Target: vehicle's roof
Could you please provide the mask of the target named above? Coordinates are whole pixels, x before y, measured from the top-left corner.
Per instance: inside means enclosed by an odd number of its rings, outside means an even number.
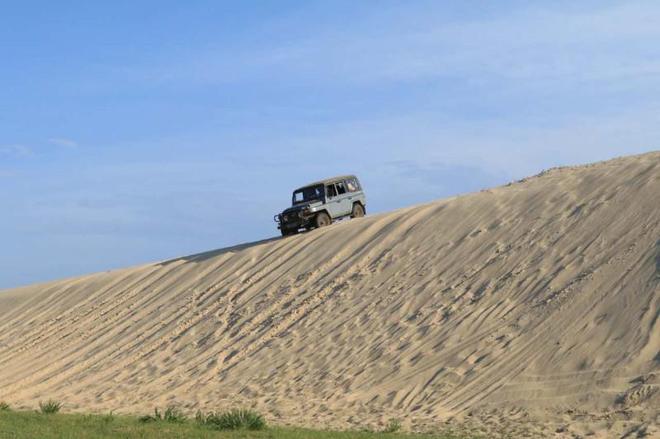
[[[354,175],[340,175],[342,176],[337,176],[321,180],[304,185],[294,191],[294,192],[301,189],[308,187],[313,186],[335,182],[340,180],[344,180],[352,178],[356,178],[356,176]]]

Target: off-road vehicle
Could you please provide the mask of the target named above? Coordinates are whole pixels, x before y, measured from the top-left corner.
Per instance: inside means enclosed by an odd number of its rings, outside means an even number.
[[[292,196],[292,206],[274,217],[283,236],[291,235],[297,233],[302,229],[308,230],[329,225],[335,220],[348,217],[354,218],[364,216],[366,212],[366,198],[359,181],[355,175],[348,175],[331,178],[312,183],[295,190]]]

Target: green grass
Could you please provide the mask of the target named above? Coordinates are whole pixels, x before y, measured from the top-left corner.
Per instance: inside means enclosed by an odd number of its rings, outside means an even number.
[[[145,415],[137,419],[142,423],[162,421],[173,423],[183,423],[187,421],[187,417],[175,406],[170,406],[162,413],[155,407],[153,415]]]
[[[45,402],[39,402],[39,404],[40,410],[42,414],[54,414],[58,413],[62,405],[60,402],[53,400],[49,400]]]
[[[210,428],[206,424],[190,420],[178,422],[165,422],[165,412],[161,413],[161,418],[148,422],[142,422],[136,417],[114,415],[44,414],[33,411],[0,411],[0,439],[12,439],[33,438],[54,439],[129,438],[152,439],[188,438],[197,439],[215,438],[238,439],[259,438],[278,439],[447,439],[470,438],[453,434],[417,435],[394,432],[390,433],[361,431],[319,431],[291,428],[267,427],[258,431],[244,429],[220,431]]]
[[[257,412],[247,409],[234,409],[229,411],[217,413],[213,412],[206,414],[198,412],[195,418],[198,423],[217,430],[238,430],[242,429],[249,430],[262,430],[266,428],[266,423],[263,417]]]
[[[401,429],[401,425],[398,419],[392,419],[388,424],[384,431],[386,433],[393,433],[397,432]]]

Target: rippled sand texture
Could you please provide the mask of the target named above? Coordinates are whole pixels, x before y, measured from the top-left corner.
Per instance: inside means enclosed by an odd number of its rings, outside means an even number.
[[[526,431],[530,434],[658,432],[660,353],[660,152],[578,167],[555,169],[510,185],[342,223],[286,239],[273,239],[169,261],[0,292],[0,400],[33,409],[38,400],[52,397],[64,401],[66,410],[144,412],[175,402],[189,410],[220,408],[238,404],[257,407],[273,422],[345,428],[381,424],[398,417],[407,428],[436,428],[448,420],[492,431]]]

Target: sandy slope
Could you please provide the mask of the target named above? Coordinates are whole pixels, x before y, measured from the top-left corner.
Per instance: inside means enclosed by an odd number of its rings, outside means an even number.
[[[256,406],[276,422],[343,427],[377,425],[397,416],[410,428],[434,428],[448,420],[479,428],[544,434],[658,432],[660,355],[660,152],[579,167],[555,169],[508,186],[356,220],[285,239],[274,239],[165,262],[0,292],[0,400],[34,408],[37,400],[54,397],[65,401],[67,409],[142,412],[174,401],[190,409],[212,409],[238,403]]]

